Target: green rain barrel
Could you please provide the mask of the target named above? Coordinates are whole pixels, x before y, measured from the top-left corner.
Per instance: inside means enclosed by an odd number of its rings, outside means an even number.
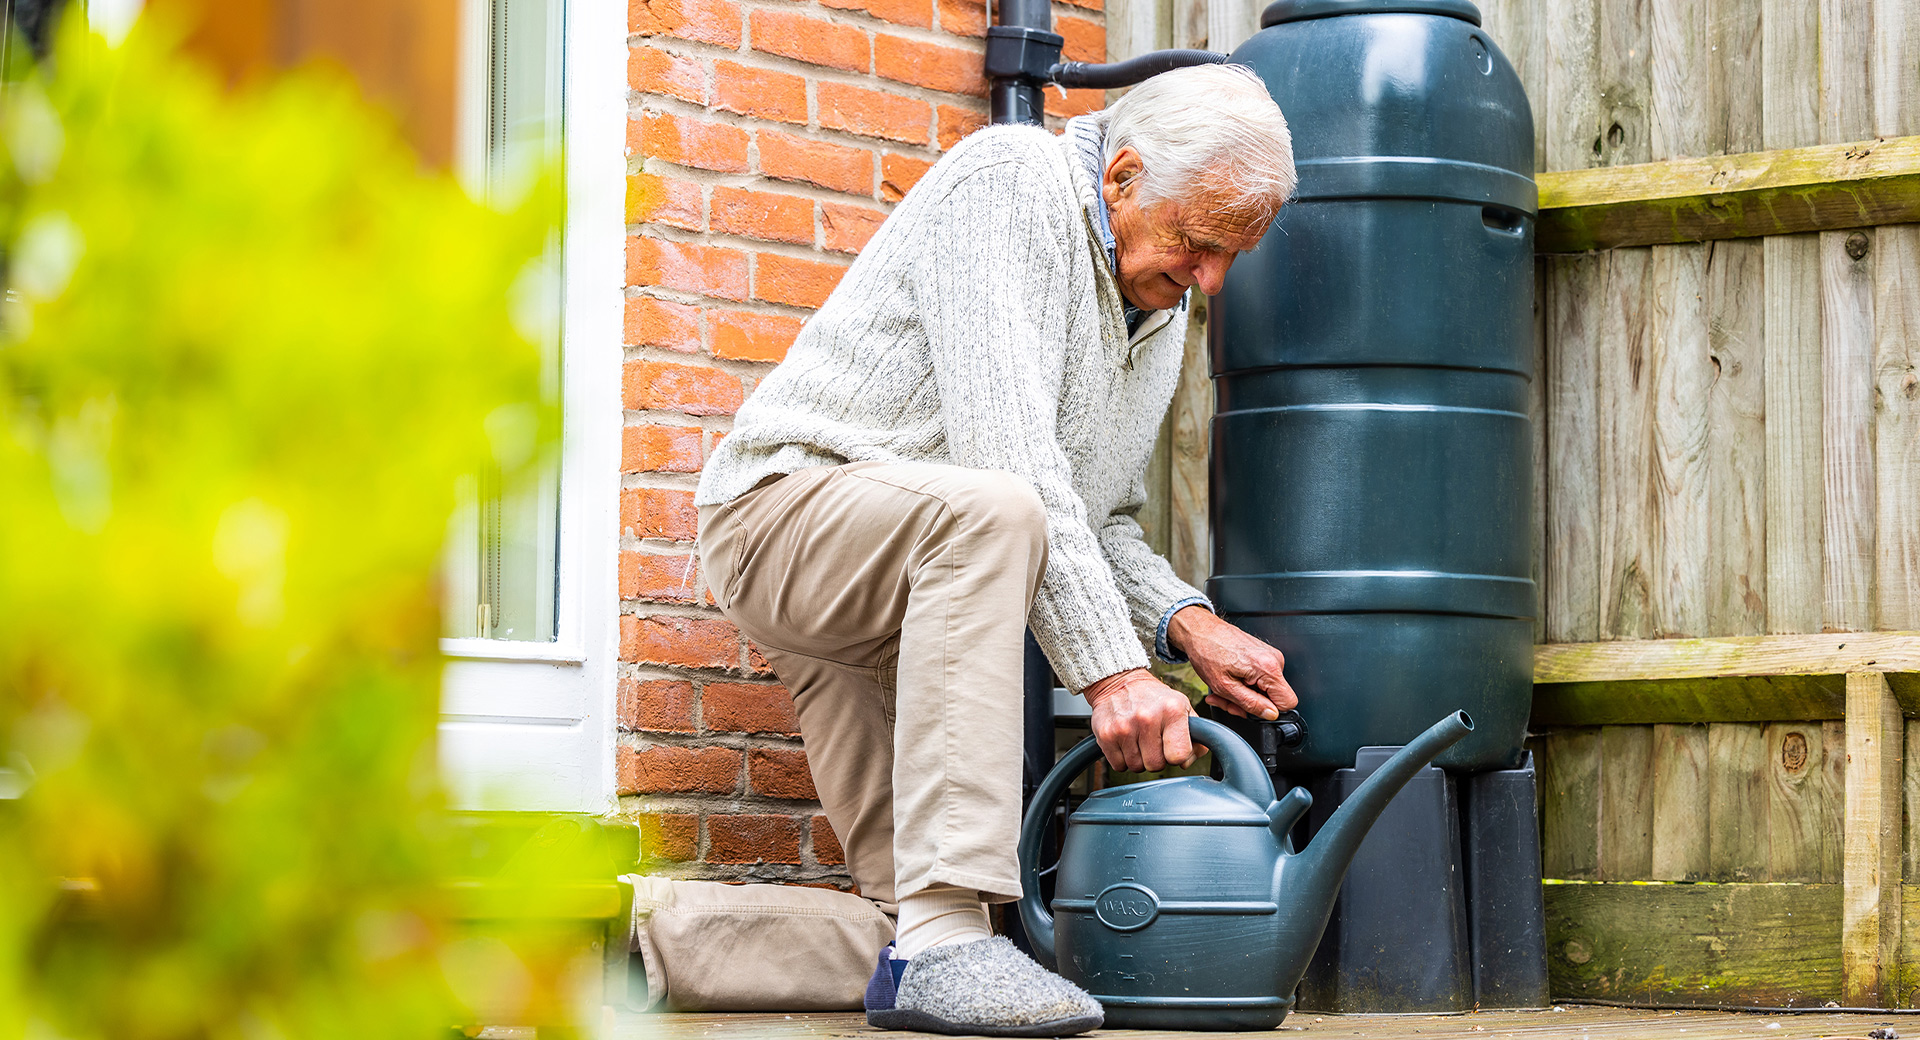
[[[1537,206],[1530,107],[1519,79],[1466,0],[1279,0],[1264,11],[1261,30],[1230,57],[1260,75],[1290,122],[1301,183],[1258,249],[1238,258],[1213,306],[1210,336],[1218,408],[1212,431],[1213,599],[1223,615],[1282,650],[1309,734],[1303,746],[1279,752],[1282,773],[1351,767],[1362,746],[1406,744],[1437,715],[1464,708],[1477,728],[1435,763],[1459,771],[1519,766],[1530,703],[1535,586],[1530,577],[1531,438],[1527,404],[1532,369],[1533,225]]]

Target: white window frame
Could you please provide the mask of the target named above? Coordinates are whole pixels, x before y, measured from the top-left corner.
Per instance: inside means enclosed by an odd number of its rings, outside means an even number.
[[[614,764],[618,631],[617,565],[623,302],[627,7],[623,0],[567,0],[563,81],[566,214],[563,243],[562,439],[555,641],[549,642],[479,639],[442,639],[446,658],[439,731],[441,774],[455,807],[609,813],[616,807]],[[473,70],[469,45],[461,84],[484,82],[484,64]]]
[[[123,39],[143,7],[143,0],[80,0],[86,11],[91,27],[116,45]]]

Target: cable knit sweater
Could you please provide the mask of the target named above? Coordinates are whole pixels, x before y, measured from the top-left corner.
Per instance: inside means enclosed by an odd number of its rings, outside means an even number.
[[[799,335],[786,359],[761,382],[704,470],[696,500],[701,505],[729,502],[769,475],[856,461],[924,461],[1007,471],[1029,478],[1045,506],[1049,524],[1049,563],[1028,623],[1063,682],[1076,691],[1103,677],[1148,663],[1145,651],[1171,607],[1185,600],[1205,600],[1145,544],[1134,516],[1145,502],[1144,470],[1179,376],[1187,320],[1186,305],[1149,317],[1129,343],[1121,294],[1099,233],[1098,165],[1083,158],[1072,140],[1098,139],[1098,126],[1082,116],[1062,139],[1032,127],[991,127],[960,141],[904,198]]]

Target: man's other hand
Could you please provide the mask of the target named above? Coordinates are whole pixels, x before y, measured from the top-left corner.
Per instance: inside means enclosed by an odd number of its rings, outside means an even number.
[[[1176,612],[1168,625],[1167,637],[1170,647],[1187,657],[1195,671],[1210,690],[1206,703],[1243,717],[1250,715],[1269,720],[1296,706],[1298,698],[1283,676],[1284,658],[1280,651],[1221,619],[1201,605],[1191,605]]]
[[[1183,766],[1191,764],[1195,756],[1186,720],[1193,712],[1187,697],[1160,682],[1147,669],[1134,669],[1103,678],[1082,691],[1092,708],[1091,728],[1110,765],[1117,770],[1133,772],[1162,770],[1170,764]]]

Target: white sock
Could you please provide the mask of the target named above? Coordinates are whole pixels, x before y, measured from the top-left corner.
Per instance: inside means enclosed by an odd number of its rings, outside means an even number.
[[[991,938],[992,934],[987,913],[977,891],[941,884],[937,884],[899,899],[894,959],[908,959],[933,946]]]

